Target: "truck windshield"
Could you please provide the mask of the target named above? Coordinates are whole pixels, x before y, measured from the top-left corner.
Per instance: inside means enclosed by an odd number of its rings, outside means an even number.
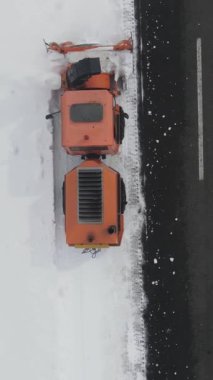
[[[73,104],[70,108],[70,119],[74,122],[100,122],[103,118],[103,105],[99,103],[83,103],[81,104]]]

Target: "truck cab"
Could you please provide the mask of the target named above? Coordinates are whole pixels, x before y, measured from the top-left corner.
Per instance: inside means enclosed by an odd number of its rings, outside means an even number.
[[[128,116],[119,105],[116,104],[116,96],[118,92],[117,86],[113,74],[107,73],[101,73],[100,62],[99,58],[86,58],[70,66],[64,74],[63,79],[63,86],[64,90],[61,95],[61,121],[62,145],[68,154],[73,155],[87,155],[92,153],[97,155],[116,154],[124,137],[125,120]]]

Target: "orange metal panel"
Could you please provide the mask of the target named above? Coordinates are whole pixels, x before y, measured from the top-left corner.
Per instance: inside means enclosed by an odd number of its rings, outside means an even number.
[[[95,75],[94,75],[90,77],[87,81],[84,82],[83,87],[86,89],[101,89],[110,90],[110,79],[111,75],[108,73],[103,73]]]
[[[88,236],[93,235],[94,239],[91,245],[119,245],[123,234],[123,216],[120,216],[120,222],[121,226],[120,233],[118,230],[118,173],[105,165],[100,160],[87,160],[65,175],[65,193],[66,205],[65,220],[66,240],[69,245],[89,245]],[[103,218],[102,223],[92,224],[87,224],[79,223],[78,216],[78,172],[79,168],[101,168],[102,172],[102,185],[103,191],[102,195],[103,205]],[[116,233],[110,234],[108,232],[108,228],[114,224],[117,228]]]
[[[83,90],[81,91],[65,91],[61,98],[62,128],[62,146],[69,149],[70,154],[83,154],[85,153],[82,148],[103,147],[108,147],[101,150],[102,154],[107,153],[115,154],[119,150],[114,138],[114,119],[113,100],[113,96],[108,90]],[[83,103],[97,103],[103,105],[103,119],[98,122],[75,122],[70,119],[70,107],[75,104],[81,104]]]

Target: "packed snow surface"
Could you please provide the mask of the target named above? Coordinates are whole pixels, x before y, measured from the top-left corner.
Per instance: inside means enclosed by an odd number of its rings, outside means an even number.
[[[129,203],[125,215],[125,232],[121,248],[104,250],[93,260],[90,255],[81,255],[79,250],[69,249],[65,243],[61,199],[61,187],[64,173],[73,165],[59,145],[60,126],[59,117],[53,125],[44,119],[54,98],[51,89],[57,86],[58,77],[45,50],[42,39],[49,41],[63,41],[113,43],[132,34],[134,39],[134,12],[132,0],[89,0],[54,0],[8,0],[1,9],[0,18],[1,44],[0,101],[0,201],[1,205],[0,228],[1,233],[0,246],[1,261],[0,270],[0,297],[1,301],[0,322],[0,378],[6,380],[105,380],[138,380],[145,379],[145,337],[142,316],[144,305],[141,272],[142,253],[140,243],[143,209],[143,202],[140,192],[138,135],[137,130],[137,97],[134,53],[123,65],[127,79],[127,94],[121,97],[120,102],[130,117],[127,124],[125,140],[118,157],[109,159],[107,163],[120,171],[125,179]]]

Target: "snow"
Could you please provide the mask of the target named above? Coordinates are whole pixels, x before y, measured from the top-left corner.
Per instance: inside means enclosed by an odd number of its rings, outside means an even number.
[[[145,349],[146,338],[141,314],[145,306],[145,300],[142,291],[142,251],[140,243],[140,235],[143,219],[143,200],[140,191],[139,145],[137,131],[135,56],[122,63],[127,77],[128,97],[124,94],[120,99],[126,111],[130,114],[124,143],[119,157],[109,159],[107,163],[118,169],[125,178],[129,202],[125,216],[125,232],[121,248],[103,250],[94,260],[88,255],[81,255],[79,251],[70,249],[65,245],[63,219],[61,212],[61,189],[63,174],[73,165],[60,147],[58,139],[60,126],[57,117],[54,133],[52,124],[46,121],[44,115],[49,112],[49,104],[57,107],[57,96],[52,96],[51,89],[58,87],[58,78],[44,48],[42,39],[60,41],[71,39],[77,42],[95,41],[102,43],[116,42],[134,32],[133,0],[102,0],[101,4],[96,0],[91,0],[88,7],[84,0],[42,0],[24,0],[20,1],[8,0],[2,9],[0,16],[1,46],[0,99],[0,205],[1,209],[0,226],[1,230],[0,249],[1,256],[0,277],[0,296],[1,302],[0,325],[0,378],[7,380],[17,379],[46,380],[103,380],[109,377],[113,380],[128,379],[145,379],[146,354]],[[130,62],[133,70],[129,72]]]

